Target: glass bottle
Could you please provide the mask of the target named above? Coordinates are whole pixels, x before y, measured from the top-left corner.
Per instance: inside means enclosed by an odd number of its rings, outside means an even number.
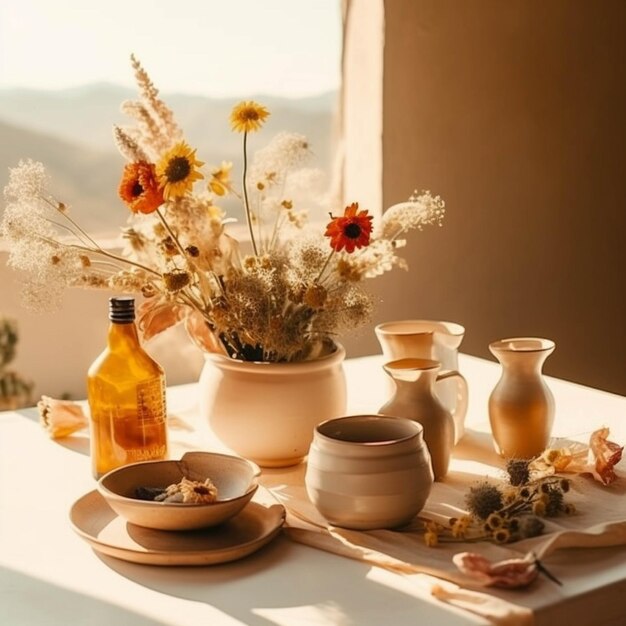
[[[140,344],[135,323],[134,299],[130,297],[117,297],[109,299],[109,326],[107,347],[93,363],[87,372],[88,395],[91,417],[91,445],[92,471],[96,478],[117,467],[139,461],[164,459],[167,455],[166,409],[165,394],[165,377],[163,369],[143,350]]]

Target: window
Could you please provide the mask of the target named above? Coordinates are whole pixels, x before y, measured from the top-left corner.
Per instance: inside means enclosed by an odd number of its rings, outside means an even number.
[[[273,112],[263,132],[250,140],[251,152],[261,147],[281,130],[302,133],[310,140],[316,164],[329,177],[332,158],[331,131],[340,78],[341,16],[339,0],[318,0],[304,3],[282,0],[220,2],[213,0],[191,0],[179,5],[165,0],[111,1],[96,4],[73,0],[13,0],[0,5],[0,186],[6,185],[7,168],[28,157],[44,162],[52,176],[54,189],[88,230],[115,234],[128,212],[116,196],[122,163],[112,140],[111,125],[130,123],[120,111],[120,102],[136,97],[129,57],[132,52],[138,57],[174,113],[189,143],[198,149],[198,157],[209,166],[219,166],[222,160],[234,161],[234,172],[240,172],[241,138],[229,130],[228,115],[234,102],[255,97]],[[241,219],[240,206],[237,202],[224,206],[230,216]]]

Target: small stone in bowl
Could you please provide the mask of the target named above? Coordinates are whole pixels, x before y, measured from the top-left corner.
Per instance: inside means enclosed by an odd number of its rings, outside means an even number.
[[[157,499],[157,497],[166,492],[165,488],[155,487],[148,487],[140,486],[135,489],[135,497],[140,500],[153,501]]]
[[[210,504],[216,501],[218,492],[216,487],[209,477],[204,482],[188,479],[184,476],[179,483],[171,484],[167,488],[137,487],[135,494],[138,499],[169,503],[198,504]]]

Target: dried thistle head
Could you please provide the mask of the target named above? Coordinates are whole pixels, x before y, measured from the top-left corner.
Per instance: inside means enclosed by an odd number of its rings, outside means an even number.
[[[526,459],[509,459],[506,464],[506,470],[508,474],[510,484],[514,486],[526,485],[529,481],[530,476],[529,473],[529,465],[530,461]]]
[[[485,481],[475,486],[471,487],[465,498],[465,502],[468,509],[472,514],[481,519],[486,519],[493,513],[501,509],[503,505],[503,501],[502,494],[496,486]]]

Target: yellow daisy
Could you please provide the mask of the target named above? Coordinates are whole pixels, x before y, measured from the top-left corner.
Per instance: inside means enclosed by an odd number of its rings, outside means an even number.
[[[262,124],[269,115],[269,111],[261,105],[252,101],[242,101],[233,108],[230,118],[232,129],[237,132],[253,132],[259,130]]]
[[[212,192],[219,196],[223,196],[228,192],[230,185],[230,173],[234,163],[223,161],[220,167],[212,170],[211,175],[211,179],[209,182],[209,187]]]
[[[162,156],[156,166],[157,177],[165,199],[181,197],[191,191],[194,182],[205,177],[196,169],[205,164],[196,158],[196,150],[191,148],[185,141],[176,144]]]

